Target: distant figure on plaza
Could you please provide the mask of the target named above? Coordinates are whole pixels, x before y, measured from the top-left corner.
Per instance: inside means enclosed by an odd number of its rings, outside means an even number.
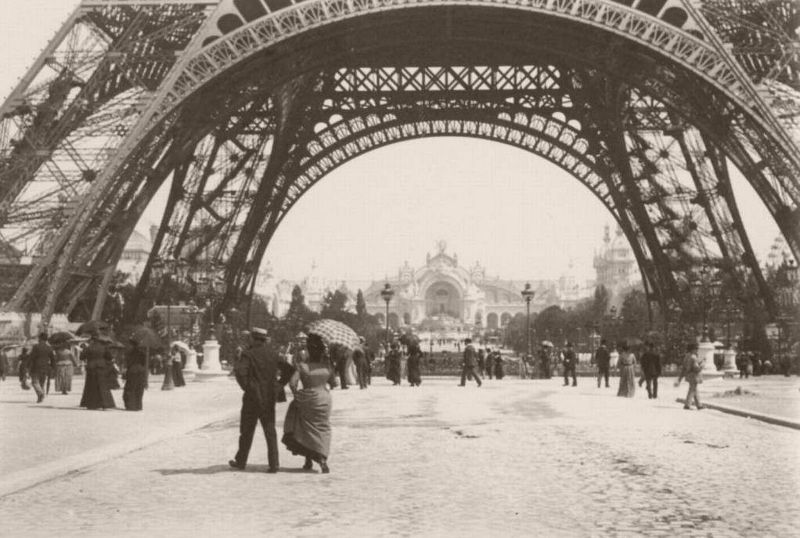
[[[685,378],[689,385],[685,402],[684,409],[689,410],[693,402],[698,410],[702,409],[698,394],[698,384],[702,383],[702,376],[703,362],[698,356],[698,343],[692,342],[687,345],[687,351],[683,361],[678,380],[674,383],[677,388],[681,381]]]
[[[572,342],[566,342],[566,348],[563,353],[563,364],[564,386],[569,386],[569,377],[572,376],[572,386],[577,386],[576,370],[578,361],[577,356],[574,350]]]
[[[19,358],[18,365],[18,376],[21,388],[24,390],[30,390],[30,386],[28,385],[27,378],[29,373],[30,363],[30,355],[27,347],[23,347]]]
[[[494,370],[493,361],[490,348],[487,347],[484,362],[484,367],[482,370],[479,363],[479,372],[486,375],[490,380],[494,378]],[[480,353],[479,358],[480,360]]]
[[[130,338],[131,346],[127,352],[126,357],[126,380],[123,392],[123,401],[126,410],[135,411],[141,411],[143,408],[143,395],[147,379],[147,354],[145,349],[139,345],[138,339]]]
[[[55,378],[55,391],[65,395],[69,393],[72,389],[72,379],[74,372],[74,368],[77,367],[77,361],[70,348],[69,342],[58,345],[55,352],[56,373]]]
[[[627,342],[622,342],[618,345],[619,351],[619,357],[617,363],[620,375],[620,381],[617,396],[630,398],[634,397],[636,386],[635,373],[636,357],[629,349]]]
[[[599,389],[601,386],[601,378],[605,378],[605,387],[609,389],[610,357],[610,353],[607,347],[607,340],[602,339],[599,347],[595,353],[594,360],[598,368],[597,377],[597,385]]]
[[[85,377],[84,388],[80,406],[92,410],[99,409],[116,408],[109,383],[109,371],[112,367],[113,359],[109,346],[112,342],[110,338],[106,336],[92,335],[88,345],[81,354],[80,360],[85,363]]]
[[[375,354],[374,350],[370,347],[364,346],[365,355],[366,359],[366,363],[367,367],[366,374],[367,385],[371,385],[372,369],[372,365],[375,359]]]
[[[5,348],[0,351],[0,380],[5,381],[6,379],[6,374],[9,369],[8,360],[7,354]]]
[[[277,351],[267,343],[267,330],[259,328],[252,328],[251,335],[253,343],[251,348],[243,352],[235,373],[236,381],[244,392],[243,396],[240,419],[240,432],[237,455],[228,464],[234,469],[245,469],[254,434],[256,425],[260,421],[265,435],[268,453],[269,473],[276,473],[279,468],[279,457],[275,424],[275,406],[277,389],[283,389],[290,379],[295,369],[285,361],[280,360]],[[281,375],[278,380],[279,370]]]
[[[551,354],[552,344],[548,345],[550,342],[543,342],[540,349],[539,353],[541,372],[541,377],[544,379],[551,379]]]
[[[504,371],[504,362],[501,353],[496,350],[489,353],[488,355],[490,367],[494,369],[494,374],[496,379],[499,380],[503,379],[505,374]]]
[[[661,374],[661,357],[655,350],[654,342],[648,342],[646,345],[646,350],[641,358],[641,365],[642,375],[646,383],[646,388],[649,399],[656,399],[658,394],[658,379]]]
[[[29,362],[29,371],[31,378],[33,388],[37,396],[37,403],[43,402],[45,395],[45,389],[46,383],[55,370],[55,355],[53,350],[47,342],[49,336],[45,333],[40,333],[38,339],[38,343],[33,346],[31,350]]]
[[[365,340],[363,337],[359,337],[359,345],[354,348],[352,355],[352,359],[355,365],[356,371],[356,376],[360,389],[366,389],[368,385],[368,372],[367,374],[368,366],[366,356],[366,352],[364,348],[365,344]]]
[[[349,390],[349,382],[348,367],[350,360],[351,362],[350,354],[346,352],[338,352],[336,353],[332,353],[332,358],[334,362],[336,370],[336,374],[338,375],[340,386],[342,390]]]
[[[399,348],[399,344],[396,342],[392,342],[390,351],[386,356],[386,378],[392,382],[395,387],[401,384],[401,354]]]
[[[306,459],[302,469],[311,470],[314,461],[320,465],[322,473],[329,473],[327,459],[330,451],[331,433],[330,417],[332,406],[332,398],[326,384],[330,374],[329,365],[324,342],[320,336],[312,333],[307,337],[308,361],[297,364],[297,370],[292,376],[289,385],[294,396],[288,407],[284,423],[284,433],[282,441],[289,451]],[[302,385],[302,389],[298,389],[298,383]]]
[[[187,385],[183,374],[183,368],[185,367],[186,359],[184,355],[180,350],[178,346],[173,346],[171,355],[172,361],[172,372],[173,382],[175,387],[182,387]]]
[[[464,340],[465,348],[464,346],[461,380],[459,386],[465,386],[467,377],[471,376],[476,382],[479,388],[482,384],[482,381],[480,376],[477,371],[478,362],[477,361],[478,354],[469,337]]]
[[[418,344],[414,343],[409,345],[408,349],[409,351],[407,365],[407,378],[409,383],[412,387],[416,386],[419,387],[421,383],[421,364],[423,355]]]
[[[487,370],[491,371],[492,367],[490,355],[487,349],[485,352],[483,348],[478,348],[478,371],[481,376],[485,375]],[[491,376],[488,377],[491,378]]]
[[[749,352],[739,352],[736,357],[736,365],[739,372],[739,379],[745,378],[745,379],[749,378],[752,368],[750,361]]]

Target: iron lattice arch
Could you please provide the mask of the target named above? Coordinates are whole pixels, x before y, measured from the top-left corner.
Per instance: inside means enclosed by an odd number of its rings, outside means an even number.
[[[442,5],[433,1],[410,5],[316,0],[279,8],[257,0],[162,7],[125,5],[85,8],[74,20],[93,23],[100,16],[160,22],[149,42],[185,48],[173,66],[154,72],[150,93],[139,94],[138,106],[125,108],[131,118],[104,167],[71,195],[85,203],[61,211],[63,230],[42,239],[49,246],[6,308],[70,311],[84,298],[96,296],[93,315],[100,314],[107,284],[129,234],[161,184],[171,182],[169,198],[150,261],[138,285],[147,286],[153,258],[165,256],[224,263],[227,304],[249,294],[262,256],[278,226],[300,197],[331,170],[364,152],[407,139],[435,136],[469,136],[510,144],[550,160],[587,186],[620,224],[636,255],[649,296],[663,308],[669,301],[690,302],[689,286],[699,265],[708,260],[731,278],[750,313],[761,320],[774,309],[733,198],[728,170],[736,166],[756,189],[795,253],[800,253],[800,163],[792,137],[759,96],[747,71],[727,51],[713,27],[724,25],[676,2],[541,1],[518,7],[503,2]],[[181,27],[184,42],[165,40]],[[129,61],[109,50],[103,58]],[[753,72],[763,79],[764,61]]]

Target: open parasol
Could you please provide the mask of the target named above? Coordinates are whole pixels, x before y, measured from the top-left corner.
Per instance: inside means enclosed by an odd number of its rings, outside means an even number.
[[[49,337],[49,343],[53,345],[60,345],[75,341],[79,338],[74,334],[68,331],[60,331],[53,334]]]
[[[553,343],[548,340],[545,340],[541,342],[541,345],[545,347],[554,347]]]
[[[140,346],[153,349],[163,347],[163,343],[161,337],[152,328],[142,325],[138,325],[132,329],[131,333],[129,338],[137,342]]]
[[[350,350],[352,350],[359,345],[359,339],[357,334],[348,326],[343,323],[329,319],[322,319],[309,323],[306,330],[307,334],[316,334],[322,338],[325,343],[329,346],[337,344]]]
[[[91,320],[84,323],[78,327],[77,331],[77,335],[83,335],[92,336],[96,335],[105,334],[110,330],[109,324],[101,320]]]

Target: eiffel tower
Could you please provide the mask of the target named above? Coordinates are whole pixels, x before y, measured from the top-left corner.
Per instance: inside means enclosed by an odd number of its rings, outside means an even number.
[[[368,151],[400,141],[433,136],[465,136],[509,144],[549,160],[583,183],[609,211],[633,247],[650,303],[668,315],[677,307],[691,308],[691,286],[704,266],[730,281],[749,317],[765,322],[776,314],[776,306],[757,262],[732,191],[730,173],[738,170],[758,193],[795,257],[800,257],[800,7],[787,0],[83,0],[36,60],[0,109],[0,248],[15,249],[36,244],[36,256],[4,310],[72,313],[80,303],[94,305],[84,316],[100,316],[115,267],[137,222],[160,186],[170,184],[166,210],[138,288],[147,287],[155,260],[166,258],[215,261],[225,286],[223,308],[249,296],[268,242],[295,203],[330,171]]]

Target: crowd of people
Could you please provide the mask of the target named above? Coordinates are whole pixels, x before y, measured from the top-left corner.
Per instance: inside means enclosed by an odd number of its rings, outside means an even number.
[[[236,470],[246,468],[256,426],[260,422],[265,435],[268,452],[269,472],[278,472],[279,464],[275,410],[276,403],[286,401],[285,387],[289,387],[293,396],[286,412],[282,442],[291,453],[304,458],[303,469],[311,470],[316,462],[323,473],[329,473],[328,459],[331,441],[332,388],[345,390],[357,382],[361,390],[371,386],[375,355],[362,338],[356,346],[328,345],[320,335],[300,333],[288,347],[280,348],[272,343],[264,329],[255,328],[242,334],[242,344],[236,349],[231,373],[243,391],[238,449],[229,465]],[[116,407],[112,390],[119,388],[117,363],[121,350],[111,338],[96,331],[75,353],[74,342],[50,344],[47,334],[42,333],[30,350],[24,349],[20,358],[20,382],[24,388],[32,388],[41,403],[49,391],[50,380],[55,379],[55,392],[70,394],[74,371],[81,366],[85,369],[85,380],[80,406],[89,409],[111,409]],[[616,343],[617,359],[614,365],[608,342],[603,339],[589,362],[595,368],[597,388],[610,388],[609,377],[614,366],[619,378],[617,396],[633,398],[637,388],[646,385],[648,398],[658,399],[659,379],[662,374],[662,359],[653,342],[645,342],[640,359],[625,341]],[[184,385],[183,370],[187,357],[176,345],[163,357],[158,353],[152,354],[133,336],[124,351],[124,378],[123,401],[126,410],[141,411],[152,364],[158,364],[165,375],[162,390]],[[404,371],[409,387],[421,387],[425,355],[413,338],[405,342],[397,339],[378,352],[377,359],[384,364],[386,378],[395,386],[401,386]],[[560,362],[565,387],[578,385],[578,355],[570,342],[557,354],[550,342],[542,342],[535,360],[518,359],[520,378],[537,377],[550,379]],[[479,388],[486,377],[501,380],[505,377],[504,357],[498,349],[477,346],[467,337],[460,348],[460,387],[473,379]],[[686,380],[688,389],[684,407],[702,409],[697,388],[702,381],[703,361],[698,356],[698,344],[693,342],[687,346],[675,386]],[[743,377],[750,375],[757,360],[743,353],[737,362]],[[4,359],[0,363],[0,373],[5,379],[6,365]],[[641,373],[637,384],[637,364]],[[762,374],[765,365],[758,365]],[[26,387],[29,375],[31,387]]]
[[[149,376],[154,364],[160,364],[160,371],[166,374],[161,389],[166,390],[186,385],[183,372],[187,357],[175,346],[165,358],[157,353],[152,354],[135,338],[131,338],[128,346],[124,348],[107,335],[95,332],[84,342],[78,344],[73,341],[51,342],[47,334],[41,332],[36,343],[29,349],[23,346],[18,361],[18,376],[21,388],[25,390],[33,389],[37,403],[42,403],[50,392],[51,382],[54,386],[54,392],[66,395],[72,391],[72,379],[77,370],[84,372],[84,385],[79,406],[92,410],[117,408],[112,391],[122,388],[119,381],[120,377],[124,377],[123,402],[126,410],[141,411],[143,407],[143,394],[148,385]],[[0,370],[4,380],[8,364],[5,356],[0,356]]]

